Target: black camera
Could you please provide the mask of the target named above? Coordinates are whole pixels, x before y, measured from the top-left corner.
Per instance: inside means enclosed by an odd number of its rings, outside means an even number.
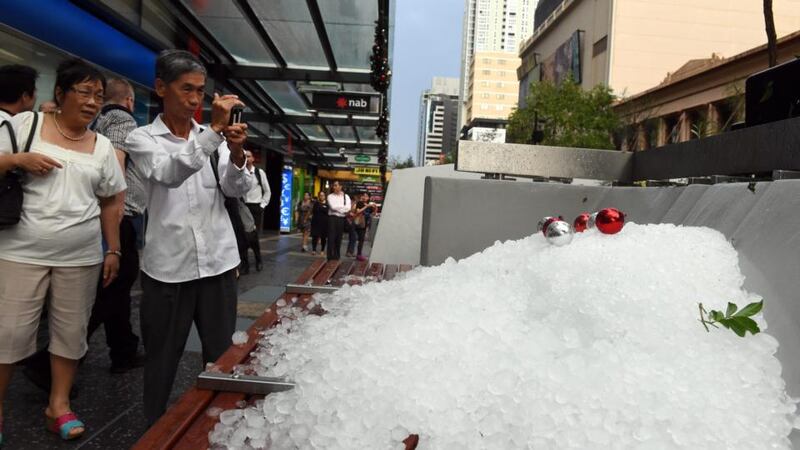
[[[242,118],[243,108],[238,106],[234,106],[231,110],[230,114],[229,125],[232,125],[238,123],[242,123]]]

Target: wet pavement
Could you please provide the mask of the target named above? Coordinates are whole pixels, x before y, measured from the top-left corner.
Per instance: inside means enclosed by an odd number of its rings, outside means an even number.
[[[110,374],[104,330],[101,326],[89,342],[89,353],[80,368],[77,379],[78,396],[72,402],[72,408],[87,425],[86,434],[79,440],[67,442],[46,431],[44,413],[48,396],[24,378],[21,370],[15,371],[5,403],[2,450],[23,449],[123,449],[131,447],[147,429],[141,406],[142,386],[142,368],[135,369],[125,374]],[[294,281],[317,256],[300,252],[300,235],[280,235],[274,232],[261,236],[263,270],[256,273],[253,253],[249,253],[251,272],[240,277],[239,284],[239,301],[237,329],[243,330],[281,294],[284,286]],[[193,328],[181,361],[173,390],[172,402],[193,384],[202,367],[199,341]],[[132,322],[135,332],[139,330],[139,283],[134,288]],[[365,255],[369,255],[369,241],[364,248]],[[347,236],[341,250],[345,255]]]

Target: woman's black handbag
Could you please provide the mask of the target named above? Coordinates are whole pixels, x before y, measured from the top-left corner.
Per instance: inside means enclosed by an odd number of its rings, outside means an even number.
[[[23,200],[22,178],[24,174],[22,170],[17,169],[7,171],[3,177],[0,177],[0,229],[4,229],[12,227],[19,223],[21,216]],[[18,153],[18,146],[15,134],[10,122],[4,120],[0,125],[0,129],[4,126],[8,129],[13,154]],[[23,148],[23,152],[29,152],[35,132],[38,120],[38,113],[33,113],[33,121],[25,147]]]

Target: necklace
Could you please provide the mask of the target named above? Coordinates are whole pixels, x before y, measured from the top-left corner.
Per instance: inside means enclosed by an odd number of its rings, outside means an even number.
[[[57,130],[59,134],[65,138],[71,141],[81,141],[85,137],[87,132],[88,132],[88,128],[83,130],[85,131],[78,137],[76,138],[67,135],[60,127],[57,118],[57,114],[54,114],[53,117],[54,122]]]

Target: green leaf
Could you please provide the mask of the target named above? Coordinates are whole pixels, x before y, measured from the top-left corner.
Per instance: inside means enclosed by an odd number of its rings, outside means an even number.
[[[746,330],[752,332],[750,333],[754,335],[760,332],[760,329],[755,321],[747,317],[734,317],[733,320],[743,326]]]
[[[741,337],[744,337],[747,331],[750,331],[754,335],[760,332],[760,330],[756,322],[749,318],[745,317],[733,317],[721,320],[720,324],[733,331]]]
[[[723,319],[719,321],[721,325],[725,326],[726,328],[730,329],[740,337],[744,337],[746,333],[747,329],[740,323],[733,319]]]
[[[761,301],[748,304],[748,305],[735,314],[735,316],[742,317],[750,317],[756,314],[762,310],[763,306],[763,298]]]
[[[736,312],[738,307],[733,303],[729,302],[727,306],[725,317],[728,318]]]
[[[720,322],[725,319],[725,317],[720,311],[712,310],[708,313],[709,316],[713,321]]]

